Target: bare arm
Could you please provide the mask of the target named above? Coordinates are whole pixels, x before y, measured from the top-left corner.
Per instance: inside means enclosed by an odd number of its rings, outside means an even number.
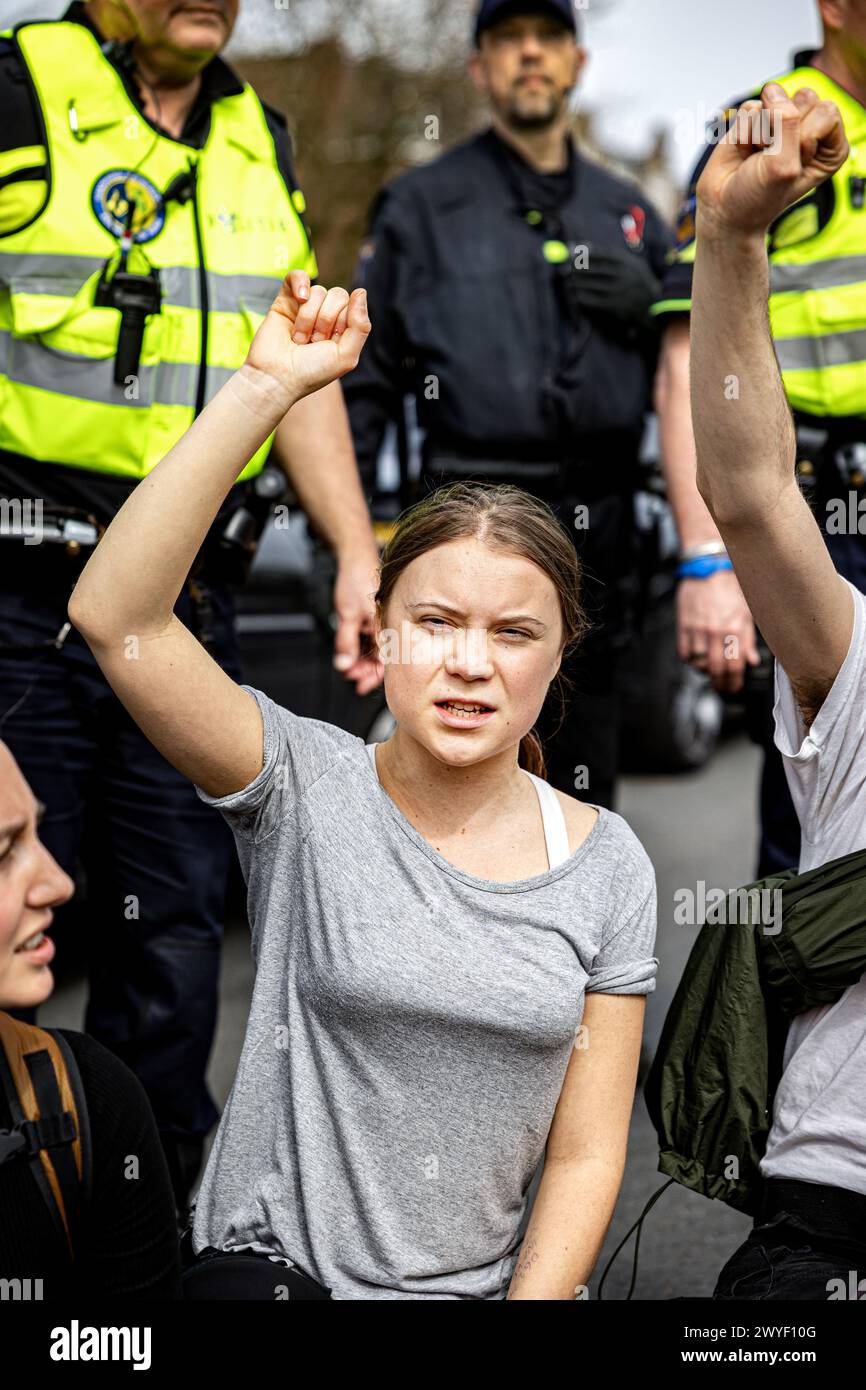
[[[745,596],[757,624],[790,679],[807,725],[814,719],[846,656],[853,628],[853,605],[846,584],[836,573],[817,524],[795,481],[795,432],[771,340],[768,317],[768,267],[765,240],[767,226],[790,203],[797,200],[843,163],[847,147],[837,107],[801,90],[792,101],[779,86],[767,84],[759,102],[746,102],[724,140],[719,143],[698,184],[698,228],[691,327],[691,404],[697,452],[697,484],[727,546]]]
[[[578,1286],[586,1286],[596,1262],[613,1214],[624,1171],[646,1000],[643,995],[612,995],[587,993],[583,1019],[590,1046],[573,1048],[548,1139],[543,1173],[508,1293],[508,1299],[574,1300]]]
[[[372,632],[374,610],[372,595],[375,590],[379,555],[358,472],[342,389],[336,381],[298,402],[277,427],[273,450],[275,460],[283,469],[314,528],[335,551],[338,567],[334,601],[339,624],[335,639],[336,664],[350,680],[356,681],[358,693],[363,695],[380,683],[383,669],[373,657],[359,658],[360,632]]]
[[[655,387],[655,406],[659,420],[661,459],[667,495],[675,520],[680,541],[683,547],[720,539],[719,531],[696,486],[696,454],[689,398],[690,327],[688,316],[677,315],[664,332]]]
[[[665,331],[655,385],[654,402],[658,418],[661,461],[669,501],[682,548],[722,539],[697,486],[695,445],[689,398],[690,330],[688,316],[678,314]],[[677,645],[679,658],[708,673],[718,689],[734,692],[741,688],[746,664],[756,665],[759,661],[752,618],[735,574],[728,568],[704,578],[680,578],[677,587]]]
[[[312,290],[304,272],[292,272],[258,331],[244,365],[228,381],[177,444],[132,493],[110,525],[80,577],[69,603],[69,617],[87,640],[108,681],[145,734],[175,767],[212,795],[222,796],[248,785],[262,768],[262,725],[256,702],[227,676],[172,611],[194,559],[223,498],[251,456],[298,400],[353,368],[370,328],[362,290],[350,298],[344,290]],[[309,341],[314,327],[326,335],[323,341]],[[291,334],[300,327],[303,344],[294,344]]]

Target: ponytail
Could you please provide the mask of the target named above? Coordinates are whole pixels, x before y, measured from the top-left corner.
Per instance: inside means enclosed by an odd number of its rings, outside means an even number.
[[[531,773],[542,778],[546,778],[546,765],[542,743],[535,727],[520,740],[519,755],[519,765]]]

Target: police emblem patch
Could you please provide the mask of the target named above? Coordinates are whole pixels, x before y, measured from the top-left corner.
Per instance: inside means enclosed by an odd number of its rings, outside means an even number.
[[[115,169],[106,172],[97,178],[91,193],[92,208],[101,225],[118,238],[126,231],[131,205],[132,209],[131,235],[134,242],[139,243],[150,241],[162,230],[165,222],[165,212],[159,190],[141,173],[126,169]]]
[[[631,205],[627,213],[620,218],[621,225],[627,245],[634,250],[639,250],[642,246],[646,219],[645,210],[638,205]]]

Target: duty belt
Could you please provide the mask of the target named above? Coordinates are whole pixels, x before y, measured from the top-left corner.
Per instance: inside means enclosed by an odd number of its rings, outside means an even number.
[[[603,462],[592,459],[506,458],[491,456],[475,456],[438,445],[428,445],[424,456],[423,473],[435,479],[438,474],[453,479],[463,478],[515,484],[550,500],[557,500],[574,495],[592,501],[613,495],[629,495],[638,488],[638,473],[633,461],[611,468],[611,461]]]
[[[76,509],[30,507],[25,505],[35,499],[7,499],[0,502],[0,563],[4,556],[4,546],[14,547],[16,555],[16,570],[28,583],[36,584],[40,578],[52,586],[61,583],[65,593],[71,590],[86,562],[106,528],[93,516]],[[209,586],[200,576],[204,556],[200,551],[184,586],[192,602],[193,630],[203,646],[209,648],[215,637],[213,602]],[[71,625],[66,621],[56,637],[31,643],[1,644],[0,655],[29,653],[50,648],[62,649]]]
[[[37,498],[35,507],[28,506],[34,499],[7,499],[0,503],[0,540],[11,540],[29,547],[44,544],[62,546],[69,558],[76,558],[84,551],[90,551],[98,540],[102,529],[94,517],[86,513],[71,509],[44,508]]]
[[[455,476],[476,477],[484,476],[492,481],[510,480],[524,476],[527,480],[546,479],[558,481],[561,475],[563,466],[559,460],[532,460],[513,458],[495,458],[488,454],[476,457],[442,448],[430,449],[425,460],[425,471],[432,473],[442,473]]]
[[[797,444],[796,471],[798,481],[811,506],[820,505],[821,501],[833,495],[836,488],[859,490],[866,488],[866,418],[813,420],[795,414]]]

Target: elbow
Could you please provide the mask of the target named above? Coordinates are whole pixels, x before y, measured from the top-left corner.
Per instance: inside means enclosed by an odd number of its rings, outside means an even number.
[[[71,593],[67,605],[67,618],[75,629],[80,633],[91,648],[110,639],[112,634],[107,629],[105,620],[99,616],[99,604],[94,602],[92,596],[88,594],[89,585],[83,573]]]
[[[716,511],[710,479],[705,468],[702,467],[700,458],[698,458],[695,476],[697,491],[715,520]]]
[[[747,530],[764,525],[766,516],[773,508],[757,492],[750,478],[733,479],[720,468],[714,468],[712,475],[709,469],[701,465],[700,457],[696,469],[696,488],[723,540],[733,532]]]
[[[127,598],[100,572],[91,576],[85,568],[69,598],[66,611],[68,619],[85,640],[99,660],[99,654],[130,640],[130,634],[135,634],[137,640],[162,634],[172,622],[173,604],[154,612]]]
[[[71,593],[67,605],[67,617],[72,624],[80,631],[84,630],[81,625],[82,615],[81,611],[82,607],[80,599],[78,585],[76,584]]]
[[[741,500],[735,495],[725,495],[725,489],[713,488],[712,478],[709,470],[701,464],[699,454],[695,476],[697,490],[713,521],[720,530],[727,526],[732,526],[743,520],[746,512],[745,499]]]
[[[88,610],[88,604],[81,597],[81,584],[80,580],[72,591],[67,606],[67,618],[75,629],[90,643],[92,633],[91,616]]]

